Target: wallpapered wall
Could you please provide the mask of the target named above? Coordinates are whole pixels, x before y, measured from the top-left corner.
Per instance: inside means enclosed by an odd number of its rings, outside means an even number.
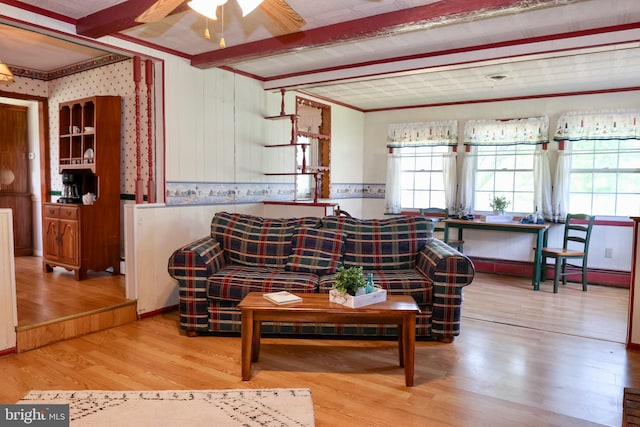
[[[51,169],[51,191],[55,194],[61,191],[62,186],[58,166],[58,144],[59,126],[58,103],[99,95],[122,96],[121,130],[122,134],[121,151],[121,193],[128,198],[135,193],[135,183],[137,178],[136,165],[136,140],[135,85],[133,79],[133,60],[127,60],[48,81],[37,80],[24,77],[16,77],[16,81],[5,89],[6,91],[49,98],[49,134]],[[148,179],[147,110],[147,95],[143,62],[142,80],[140,86],[140,126],[142,179],[146,183]]]
[[[133,79],[133,60],[126,60],[73,74],[48,81],[38,80],[19,76],[14,83],[7,87],[7,91],[49,98],[49,136],[51,165],[50,190],[55,197],[63,189],[58,171],[58,138],[59,132],[58,103],[99,95],[117,95],[122,97],[121,192],[124,199],[133,199],[137,177],[136,164],[136,138],[135,85]],[[259,203],[265,200],[293,200],[293,185],[280,178],[269,180],[261,178],[258,182],[240,181],[211,181],[169,180],[166,184],[165,199],[168,204],[173,205]],[[384,184],[376,183],[371,184],[334,181],[331,186],[331,199],[366,198],[384,198]],[[140,86],[140,104],[141,178],[146,185],[149,176],[148,167],[147,123],[147,94],[143,61],[142,80]],[[336,168],[332,173],[335,181],[337,172],[341,170],[340,165],[341,155],[331,160]],[[341,153],[339,126],[336,131],[335,154]],[[340,118],[340,114],[335,114],[337,123]]]

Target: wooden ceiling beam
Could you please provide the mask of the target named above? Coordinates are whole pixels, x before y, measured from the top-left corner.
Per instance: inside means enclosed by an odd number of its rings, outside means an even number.
[[[377,15],[276,37],[202,53],[192,56],[191,66],[203,69],[221,66],[232,67],[234,63],[280,54],[289,53],[297,50],[366,38],[377,37],[438,26],[510,14],[559,5],[559,0],[443,0],[429,4]],[[582,0],[561,0],[560,3],[571,3]]]

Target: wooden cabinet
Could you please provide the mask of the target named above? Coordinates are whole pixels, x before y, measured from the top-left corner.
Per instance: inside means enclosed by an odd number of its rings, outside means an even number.
[[[119,273],[120,257],[120,158],[121,136],[121,98],[117,96],[97,96],[59,104],[59,173],[75,175],[81,194],[92,193],[96,196],[92,205],[69,203],[53,203],[49,200],[43,207],[43,242],[44,254],[43,269],[49,273],[56,266],[74,271],[76,280],[87,278],[87,271],[102,271],[110,269],[115,273]]]
[[[45,205],[43,222],[45,239],[44,256],[52,262],[71,269],[75,269],[79,277],[80,272],[80,248],[81,244],[80,235],[80,206],[67,206],[49,203]]]

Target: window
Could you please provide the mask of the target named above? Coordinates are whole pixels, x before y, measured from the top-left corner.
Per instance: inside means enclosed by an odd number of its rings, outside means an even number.
[[[385,194],[385,214],[400,214],[404,208],[424,208],[435,207],[453,210],[455,206],[456,174],[456,157],[452,147],[457,146],[457,121],[439,121],[390,124],[388,129],[387,142],[389,153],[387,163],[387,176]]]
[[[574,142],[572,146],[571,163],[569,204],[571,211],[606,216],[635,216],[640,215],[640,143],[636,140],[591,140]]]
[[[416,147],[404,147],[400,149],[401,163],[401,204],[402,208],[446,207],[445,198],[445,188],[443,174],[443,157],[451,150],[446,146],[418,146]]]
[[[474,199],[474,211],[491,211],[490,202],[495,196],[504,196],[511,203],[506,211],[519,212],[531,212],[534,204],[534,161],[535,145],[517,145],[505,146],[486,145],[477,147],[476,158],[476,183]]]
[[[556,218],[564,218],[568,212],[578,212],[588,214],[606,216],[633,216],[640,215],[640,110],[604,110],[588,112],[568,112],[559,117],[554,139],[559,142],[558,171],[555,178],[554,196],[557,201],[554,214]],[[566,147],[567,142],[572,145]]]

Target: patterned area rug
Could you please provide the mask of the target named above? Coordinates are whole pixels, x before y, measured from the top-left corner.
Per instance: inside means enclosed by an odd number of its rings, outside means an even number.
[[[119,425],[152,426],[292,426],[314,426],[313,406],[310,389],[232,389],[226,390],[168,391],[31,391],[17,404],[70,404],[70,426],[115,426]]]

